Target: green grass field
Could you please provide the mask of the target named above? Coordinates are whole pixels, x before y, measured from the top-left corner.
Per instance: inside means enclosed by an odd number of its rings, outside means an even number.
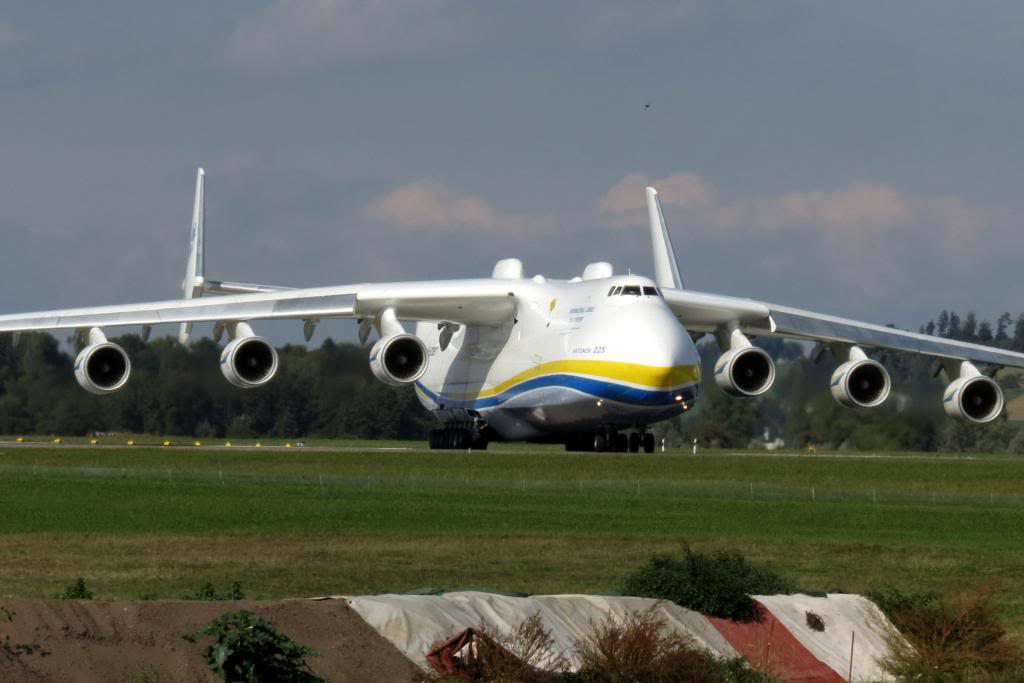
[[[178,599],[208,580],[223,588],[237,579],[251,597],[271,598],[474,585],[523,592],[612,592],[625,574],[655,553],[677,549],[686,540],[699,549],[736,548],[781,570],[808,591],[863,591],[889,584],[911,591],[971,585],[992,577],[1000,581],[999,608],[1015,632],[1024,635],[1024,458],[727,454],[595,455],[509,448],[471,453],[416,451],[365,452],[356,447],[342,451],[161,448],[44,448],[0,446],[0,595],[48,596],[82,575],[100,597],[133,598],[148,594]]]

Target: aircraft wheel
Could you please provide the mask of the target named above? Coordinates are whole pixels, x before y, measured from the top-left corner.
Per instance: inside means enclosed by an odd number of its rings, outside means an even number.
[[[626,435],[621,433],[618,433],[614,435],[612,442],[613,446],[612,450],[616,452],[623,453],[627,452],[628,446],[628,439]]]
[[[634,453],[638,453],[640,449],[641,441],[641,436],[635,432],[629,435],[629,440],[628,444],[629,452]]]
[[[655,448],[655,439],[653,433],[648,432],[644,435],[642,440],[644,452],[650,454],[654,452]]]
[[[485,434],[478,432],[467,431],[467,443],[468,447],[474,450],[487,450],[489,442]]]
[[[596,452],[602,452],[606,450],[607,444],[607,440],[604,434],[594,434],[593,441],[593,450]]]

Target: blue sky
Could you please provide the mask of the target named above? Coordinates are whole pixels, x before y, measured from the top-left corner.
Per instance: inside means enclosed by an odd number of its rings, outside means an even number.
[[[176,297],[183,270],[195,166],[208,170],[208,276],[300,286],[382,280],[486,276],[497,259],[517,255],[530,273],[572,277],[590,260],[611,260],[618,270],[651,271],[641,187],[651,181],[659,187],[687,286],[915,328],[944,307],[975,310],[983,317],[1024,310],[1023,231],[1024,7],[1018,3],[888,2],[490,2],[440,0],[128,3],[43,3],[14,0],[0,5],[0,226],[5,253],[0,300],[3,312]],[[352,338],[354,324],[335,321],[323,329],[335,337]],[[279,341],[300,339],[298,325],[273,329]]]

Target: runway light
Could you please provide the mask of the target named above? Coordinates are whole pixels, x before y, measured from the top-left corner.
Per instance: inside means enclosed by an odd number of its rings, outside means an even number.
[[[229,441],[225,443],[225,447],[231,447],[232,445],[233,444]]]
[[[257,448],[261,448],[261,444],[260,442],[256,442],[255,447]]]
[[[98,441],[97,439],[93,438],[89,440],[90,445],[97,445]]]
[[[16,438],[16,442],[19,443],[24,443],[24,437],[20,437],[20,436]]]
[[[289,442],[288,442],[285,444],[285,448],[292,448],[292,444]]]
[[[62,439],[59,437],[53,439],[53,443],[56,444],[60,444],[62,443]]]
[[[172,445],[171,442],[172,441],[166,440],[162,443],[164,447],[168,447]]]
[[[194,446],[196,447],[200,447],[201,446],[201,442],[197,440],[197,441],[194,442]]]
[[[130,446],[134,446],[135,445],[135,441],[133,439],[129,439],[126,443],[126,445]]]

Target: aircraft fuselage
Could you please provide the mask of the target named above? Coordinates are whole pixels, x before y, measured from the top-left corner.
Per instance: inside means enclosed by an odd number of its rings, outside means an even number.
[[[640,276],[628,275],[589,280],[559,281],[540,278],[508,281],[521,305],[514,320],[499,327],[461,326],[443,350],[437,322],[418,322],[415,333],[427,344],[429,360],[425,374],[415,383],[419,401],[447,424],[482,418],[499,438],[513,440],[556,438],[560,434],[643,427],[678,415],[691,408],[698,395],[701,370],[699,357],[691,337],[666,304],[652,280]]]

